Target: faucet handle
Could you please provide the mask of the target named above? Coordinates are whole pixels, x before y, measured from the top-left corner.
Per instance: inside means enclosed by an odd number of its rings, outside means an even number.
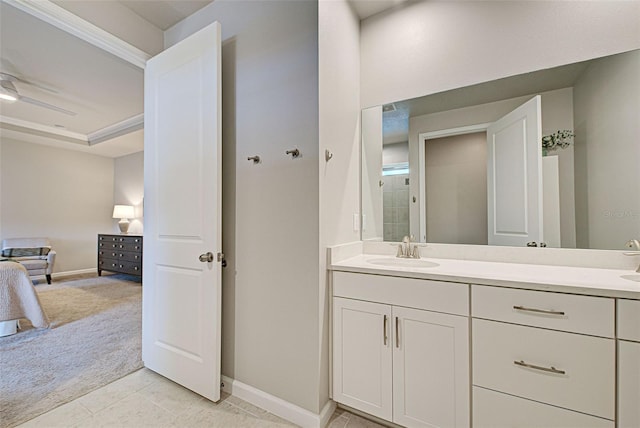
[[[636,239],[632,239],[628,241],[625,244],[626,247],[634,249],[640,251],[640,241]]]

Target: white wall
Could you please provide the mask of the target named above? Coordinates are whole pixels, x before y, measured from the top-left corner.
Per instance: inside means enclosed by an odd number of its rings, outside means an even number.
[[[578,248],[624,249],[624,243],[630,239],[637,239],[640,231],[640,153],[638,137],[640,133],[640,50],[597,61],[585,71],[574,87],[574,100],[576,135],[576,213],[579,230],[589,230],[589,236],[579,237]]]
[[[144,160],[143,151],[129,155],[120,157],[114,159],[114,204],[130,205],[134,206],[136,218],[130,220],[129,234],[143,234],[143,208],[142,204],[144,195]],[[112,233],[120,233],[118,225],[118,219],[113,219]]]
[[[0,140],[2,155],[0,169],[1,182],[0,201],[2,239],[14,237],[49,237],[57,254],[56,263],[54,267],[54,281],[56,272],[69,272],[96,268],[97,233],[110,232],[112,228],[114,165],[113,159],[9,139]]]
[[[212,3],[165,32],[165,45],[170,46],[215,20],[222,26],[223,214],[223,249],[229,265],[223,270],[222,370],[223,374],[315,413],[319,413],[321,385],[326,385],[326,371],[321,375],[321,342],[319,276],[320,269],[319,216],[318,6],[316,2],[262,1],[231,1],[220,0]],[[303,156],[294,160],[284,152],[296,146]],[[247,161],[247,156],[259,155],[263,161],[259,164]]]
[[[360,148],[359,21],[346,0],[319,0],[318,5],[319,96],[320,228],[319,303],[321,334],[320,386],[319,407],[322,408],[329,398],[329,325],[331,321],[328,314],[330,300],[326,267],[326,247],[360,240],[360,232],[353,229],[353,214],[360,214]],[[325,161],[325,149],[334,154],[330,161]]]
[[[502,1],[462,1],[451,2],[423,1],[405,3],[401,6],[363,20],[361,24],[361,99],[363,108],[433,93],[508,76],[570,63],[634,49],[640,47],[640,1],[550,1],[546,2]]]

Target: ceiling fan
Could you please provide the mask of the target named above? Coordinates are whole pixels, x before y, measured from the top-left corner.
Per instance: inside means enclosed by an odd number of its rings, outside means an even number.
[[[15,76],[11,74],[0,72],[0,99],[10,102],[20,101],[41,107],[47,108],[56,111],[72,116],[76,116],[75,112],[32,98],[26,96],[20,95],[15,86],[14,82],[18,82],[38,87],[52,92],[56,92],[50,89]]]

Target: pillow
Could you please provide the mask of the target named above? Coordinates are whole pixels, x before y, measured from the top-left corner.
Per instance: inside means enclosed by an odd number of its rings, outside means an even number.
[[[43,256],[47,255],[50,251],[50,247],[39,247],[35,248],[6,248],[2,250],[2,257],[18,257],[39,256]]]

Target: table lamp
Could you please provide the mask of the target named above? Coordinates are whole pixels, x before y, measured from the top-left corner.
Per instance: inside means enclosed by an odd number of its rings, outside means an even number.
[[[122,234],[127,234],[130,223],[128,219],[135,217],[134,211],[134,207],[130,205],[115,205],[114,208],[112,217],[120,219],[119,223],[118,223],[120,230]]]

